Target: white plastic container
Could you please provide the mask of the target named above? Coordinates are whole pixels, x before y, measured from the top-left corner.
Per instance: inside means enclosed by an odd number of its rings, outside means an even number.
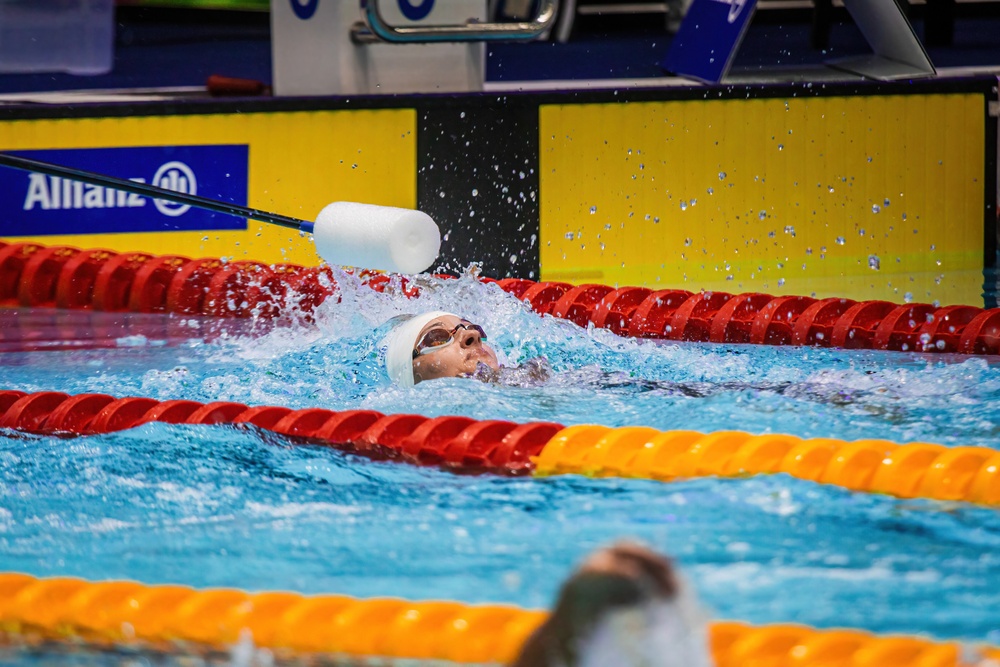
[[[103,74],[111,71],[113,56],[114,15],[114,0],[0,0],[0,73],[63,72],[85,75]]]

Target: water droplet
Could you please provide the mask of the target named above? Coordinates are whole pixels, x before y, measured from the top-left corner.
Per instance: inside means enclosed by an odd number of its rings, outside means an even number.
[[[472,192],[472,196],[478,196],[478,189],[473,189]]]
[[[697,204],[697,200],[693,198],[690,200],[690,204],[692,207],[696,205]]]
[[[720,181],[725,179],[727,176],[726,172],[722,171],[723,172],[719,172],[718,176]]]
[[[911,303],[913,298],[913,296],[911,292],[906,292],[904,295],[904,302],[907,303]]]
[[[460,112],[460,118],[465,118],[466,115],[464,111],[462,112]]]
[[[890,205],[890,200],[889,198],[885,198],[883,204],[884,207],[889,207]]]
[[[904,212],[903,214],[902,212],[901,218],[904,222],[907,218],[907,214]]]
[[[859,236],[865,236],[866,231],[864,228],[860,228],[859,231]]]
[[[685,238],[684,245],[687,246],[691,246],[692,242],[692,239],[690,238]]]
[[[688,208],[688,204],[686,200],[681,200],[680,203],[680,208],[683,212],[684,211]]]
[[[597,207],[595,206],[591,206],[590,209],[590,214],[596,214],[597,210]]]
[[[767,211],[761,210],[758,216],[760,220],[764,220],[766,217],[766,212]]]
[[[604,229],[607,230],[611,230],[612,227],[610,223],[607,223],[604,225]]]
[[[834,186],[828,186],[828,189],[829,193],[834,193],[835,191],[833,187]]]
[[[836,237],[835,242],[839,245],[843,246],[846,242],[845,238],[841,236],[837,236],[839,237]]]
[[[930,247],[931,252],[932,251],[936,250],[936,244],[932,244]]]
[[[445,198],[445,196],[446,196],[444,191],[442,191],[439,193],[439,197],[441,198]]]
[[[776,234],[775,235],[775,231],[772,230],[768,232],[768,237],[770,238],[774,238]]]
[[[713,188],[709,187],[707,190],[707,192],[709,195],[713,195],[714,193],[714,192]]]
[[[868,260],[868,265],[870,269],[875,270],[880,270],[880,258],[876,255],[869,255]]]
[[[870,163],[872,162],[873,158],[870,156],[867,157],[867,162]]]
[[[789,225],[785,225],[783,232],[787,234],[791,234],[794,238],[795,234],[795,230],[794,226]]]
[[[783,144],[779,144],[778,146],[778,150],[781,151],[784,149]]]
[[[777,282],[777,283],[779,287],[784,285],[785,283],[785,279],[783,278],[779,278]]]
[[[827,247],[825,246],[821,246],[820,251],[822,253],[826,253],[827,251]]]
[[[511,254],[509,258],[509,262],[512,264],[516,263],[517,259],[517,255],[515,254]]]
[[[878,214],[881,210],[878,204],[873,204],[872,207],[872,213],[874,214]]]
[[[573,240],[574,236],[573,232],[568,232],[565,234],[565,238],[568,240]]]
[[[813,254],[813,250],[811,247],[807,247],[806,249],[806,253],[807,255],[811,255]]]

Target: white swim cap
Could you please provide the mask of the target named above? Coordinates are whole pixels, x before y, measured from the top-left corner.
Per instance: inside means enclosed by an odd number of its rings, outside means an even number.
[[[443,311],[433,311],[413,316],[392,329],[381,342],[380,347],[385,348],[385,366],[390,379],[395,383],[406,387],[415,385],[413,373],[413,349],[417,342],[417,338],[424,327],[435,319],[454,314]]]

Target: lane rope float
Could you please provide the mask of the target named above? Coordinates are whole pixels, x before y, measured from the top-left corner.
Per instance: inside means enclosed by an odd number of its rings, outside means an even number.
[[[248,592],[228,588],[199,590],[182,585],[147,585],[129,581],[90,582],[70,577],[37,578],[20,573],[0,573],[0,629],[8,640],[30,644],[45,641],[83,641],[99,645],[174,646],[182,649],[197,646],[227,647],[250,638],[255,646],[286,654],[324,654],[452,661],[458,663],[510,663],[527,637],[547,618],[547,612],[506,605],[471,605],[450,601],[411,601],[395,598],[362,599],[336,595],[307,596],[290,592]],[[742,622],[718,621],[709,624],[709,640],[716,667],[743,667],[747,665],[838,665],[842,667],[952,667],[1000,660],[1000,648],[979,644],[934,641],[905,635],[883,636],[855,629],[819,629],[797,624],[754,626]]]
[[[681,341],[745,344],[786,345],[981,355],[1000,354],[1000,310],[957,305],[938,307],[928,304],[895,304],[889,302],[748,293],[739,294],[631,287],[617,288],[591,284],[573,286],[566,283],[484,278],[529,305],[535,312],[573,321],[580,326],[606,328],[621,336]],[[161,256],[23,243],[0,243],[0,306],[50,307],[139,312],[170,312],[221,317],[276,317],[295,308],[308,317],[326,298],[336,298],[337,287],[330,267],[305,267],[293,264],[266,265],[260,262]],[[408,278],[370,271],[356,273],[362,283],[381,293],[394,284],[408,297],[418,296],[421,290]]]
[[[1000,506],[1000,449],[920,443],[900,444],[870,438],[852,442],[826,438],[804,439],[790,435],[721,431],[707,434],[689,430],[661,431],[647,427],[566,426],[552,422],[517,423],[501,420],[476,420],[455,415],[432,418],[409,414],[386,415],[372,410],[335,411],[319,408],[253,407],[233,402],[162,401],[137,397],[117,398],[104,394],[69,395],[59,392],[0,391],[0,427],[38,434],[89,435],[129,429],[150,422],[181,424],[243,424],[279,433],[300,442],[326,445],[375,459],[387,459],[445,469],[509,475],[548,476],[566,474],[653,479],[664,482],[710,476],[739,478],[753,475],[785,473],[796,478],[839,486],[852,491]]]

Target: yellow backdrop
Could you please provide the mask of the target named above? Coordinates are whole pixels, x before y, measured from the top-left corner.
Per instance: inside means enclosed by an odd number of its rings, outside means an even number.
[[[412,109],[228,114],[13,121],[0,122],[0,150],[237,144],[249,145],[248,206],[312,221],[323,206],[333,201],[346,200],[412,208],[416,206],[416,112]],[[249,220],[247,230],[231,231],[100,234],[6,238],[16,242],[34,241],[45,244],[132,251],[296,263],[311,265],[320,263],[312,244],[295,231]]]
[[[976,94],[693,101],[543,106],[540,112],[541,276],[547,280],[741,292],[748,291],[906,301],[982,304],[985,133],[983,95]]]

